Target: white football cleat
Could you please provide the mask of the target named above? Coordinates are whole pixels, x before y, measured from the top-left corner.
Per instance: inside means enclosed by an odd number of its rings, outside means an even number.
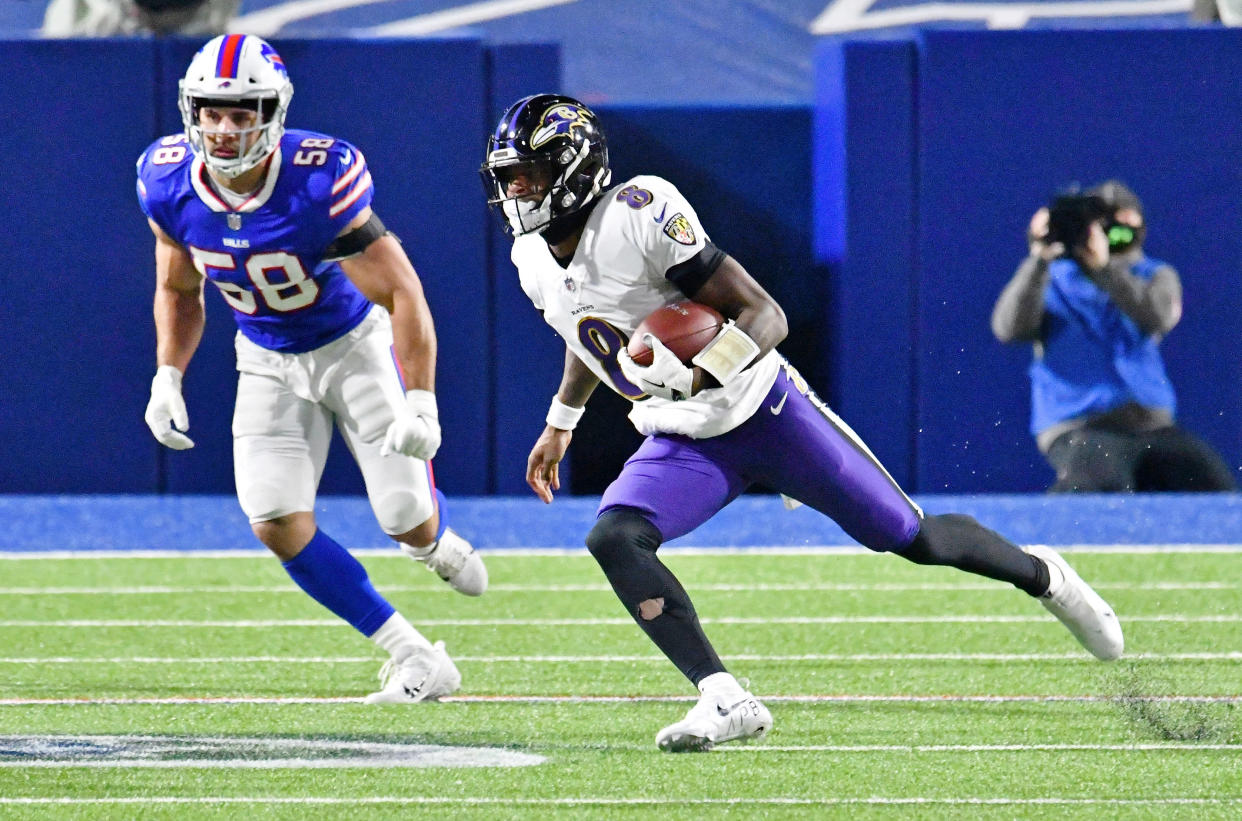
[[[436,641],[432,648],[419,650],[399,663],[390,658],[383,666],[379,674],[382,689],[365,697],[364,702],[369,704],[386,703],[407,703],[437,700],[454,692],[460,687],[461,676],[454,663],[445,651],[444,641]]]
[[[709,750],[717,744],[737,740],[748,741],[762,738],[772,726],[772,718],[768,709],[750,693],[744,693],[740,699],[730,704],[721,702],[713,695],[703,695],[683,720],[662,729],[656,736],[656,744],[662,750],[668,752],[696,752]]]
[[[1046,546],[1029,546],[1025,551],[1060,570],[1065,581],[1055,590],[1039,597],[1039,601],[1068,628],[1083,646],[1099,659],[1107,661],[1116,660],[1122,656],[1124,645],[1123,633],[1118,619],[1113,610],[1073,569],[1057,552]]]
[[[485,592],[488,582],[487,570],[481,558],[472,545],[450,528],[446,528],[438,541],[429,548],[415,548],[402,543],[401,550],[417,561],[424,563],[428,569],[434,571],[455,590],[468,596],[480,596]]]

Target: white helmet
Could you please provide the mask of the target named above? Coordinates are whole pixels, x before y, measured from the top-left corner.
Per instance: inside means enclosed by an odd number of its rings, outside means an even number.
[[[215,37],[203,46],[191,61],[184,78],[180,81],[178,103],[187,137],[194,151],[211,170],[227,178],[235,178],[261,163],[276,149],[284,132],[284,123],[293,88],[282,60],[273,47],[261,38],[252,35],[230,34]],[[251,144],[235,158],[215,158],[205,149],[203,130],[198,121],[198,110],[204,106],[252,108],[258,112],[258,125],[241,133],[243,137],[251,137]]]

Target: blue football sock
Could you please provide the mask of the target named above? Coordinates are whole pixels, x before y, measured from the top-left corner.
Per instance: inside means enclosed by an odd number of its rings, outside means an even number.
[[[312,539],[299,554],[282,565],[293,580],[311,597],[366,636],[372,635],[396,610],[374,589],[364,568],[350,553],[321,530],[317,530]]]

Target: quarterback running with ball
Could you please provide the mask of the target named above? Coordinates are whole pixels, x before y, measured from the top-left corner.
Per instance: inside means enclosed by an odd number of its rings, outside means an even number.
[[[235,34],[214,38],[194,56],[180,85],[179,104],[185,131],[156,141],[138,159],[138,197],[155,238],[157,369],[145,418],[158,442],[177,450],[192,447],[181,383],[205,327],[204,283],[214,284],[236,319],[237,394],[232,426],[236,491],[254,532],[305,592],[391,654],[370,702],[411,702],[438,698],[457,689],[461,677],[440,642],[431,644],[374,589],[362,564],[316,525],[313,504],[335,424],[359,465],[378,524],[408,553],[465,595],[480,596],[487,586],[487,571],[470,544],[447,526],[444,496],[434,485],[430,462],[441,442],[434,385],[436,337],[421,283],[403,250],[372,210],[373,184],[363,154],[342,139],[283,127],[293,88],[282,59],[259,37]]]
[[[818,510],[871,550],[892,552],[918,564],[951,566],[1010,584],[1040,600],[1099,659],[1119,658],[1124,645],[1120,625],[1111,608],[1053,550],[1033,547],[1025,551],[965,515],[925,515],[894,481],[852,430],[823,403],[775,348],[788,332],[783,310],[741,265],[709,240],[692,207],[671,183],[656,176],[638,176],[612,186],[605,137],[593,112],[572,97],[544,94],[520,99],[505,112],[490,140],[482,170],[491,205],[500,211],[513,238],[512,257],[525,293],[567,344],[562,380],[528,461],[527,482],[546,503],[559,487],[558,469],[589,396],[601,382],[633,402],[630,420],[646,438],[602,496],[597,519],[585,542],[631,617],[699,691],[701,697],[685,718],[658,731],[655,743],[665,751],[705,750],[718,743],[761,737],[772,727],[771,712],[727,671],[703,631],[685,589],[656,555],[661,543],[692,531],[753,484],[761,484]],[[687,366],[650,334],[644,340],[655,352],[650,366],[637,366],[625,351],[631,334],[649,312],[687,297],[717,309],[728,322]]]

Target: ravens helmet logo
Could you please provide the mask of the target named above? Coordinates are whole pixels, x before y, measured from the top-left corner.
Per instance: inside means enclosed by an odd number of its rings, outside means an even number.
[[[574,128],[587,128],[590,124],[587,113],[584,109],[579,106],[568,103],[559,103],[552,106],[542,115],[540,125],[532,134],[529,145],[532,149],[537,148],[550,140],[555,136],[572,134]]]

